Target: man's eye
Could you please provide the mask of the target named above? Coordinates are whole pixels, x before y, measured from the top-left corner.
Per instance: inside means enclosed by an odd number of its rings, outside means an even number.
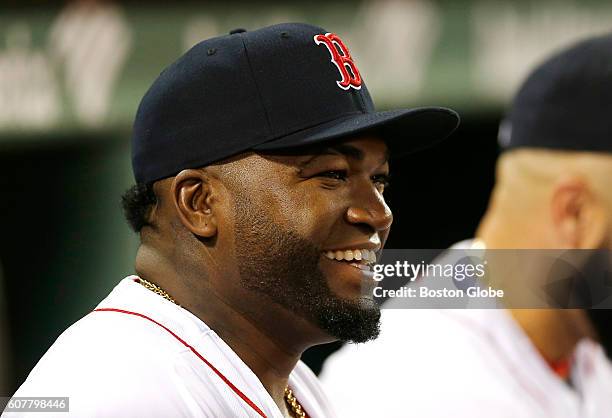
[[[372,176],[372,180],[375,184],[380,186],[384,189],[388,188],[390,185],[390,176],[386,174],[378,174],[380,175],[376,175]]]
[[[346,180],[347,176],[347,171],[345,170],[331,170],[323,172],[322,172],[316,175],[318,177],[324,177],[337,180]]]

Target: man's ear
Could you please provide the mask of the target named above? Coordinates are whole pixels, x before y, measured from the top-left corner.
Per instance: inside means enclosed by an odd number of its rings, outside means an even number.
[[[211,204],[212,200],[212,188],[208,178],[203,171],[195,169],[188,169],[182,171],[176,175],[171,186],[171,196],[179,217],[184,226],[195,235],[205,238],[210,238],[216,235],[217,231],[217,221]]]
[[[561,180],[555,185],[551,199],[551,216],[562,248],[593,249],[600,248],[606,239],[608,228],[608,220],[605,206],[585,180],[575,177],[569,177]]]

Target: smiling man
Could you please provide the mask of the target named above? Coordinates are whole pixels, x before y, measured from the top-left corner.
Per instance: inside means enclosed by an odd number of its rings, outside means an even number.
[[[458,116],[446,108],[429,108],[376,112],[363,80],[345,44],[334,34],[307,24],[282,24],[250,32],[235,30],[229,35],[200,42],[162,73],[142,99],[136,118],[132,143],[136,185],[124,195],[125,215],[142,240],[136,259],[136,275],[123,279],[98,308],[67,330],[53,345],[17,392],[16,396],[69,396],[71,412],[76,416],[330,417],[334,415],[314,375],[299,359],[304,350],[314,345],[337,340],[364,342],[377,336],[380,312],[367,292],[373,283],[369,269],[388,236],[393,216],[383,197],[389,171],[388,159],[415,150],[447,137],[458,125]]]

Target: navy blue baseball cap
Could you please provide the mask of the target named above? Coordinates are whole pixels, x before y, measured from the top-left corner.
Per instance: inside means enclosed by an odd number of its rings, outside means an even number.
[[[612,50],[612,33],[583,40],[555,53],[532,71],[520,88],[505,119],[500,126],[499,141],[502,148],[506,150],[521,148],[538,148],[573,151],[612,152],[612,140],[610,136],[612,131]]]
[[[235,30],[229,34],[200,42],[163,71],[143,97],[135,119],[132,141],[132,161],[136,182],[147,183],[175,175],[183,169],[201,167],[249,150],[264,153],[336,140],[374,129],[377,135],[387,142],[392,157],[421,149],[445,138],[455,130],[459,122],[458,114],[448,108],[432,107],[377,112],[360,73],[346,45],[338,36],[319,27],[300,23],[289,23],[266,27],[255,31]]]

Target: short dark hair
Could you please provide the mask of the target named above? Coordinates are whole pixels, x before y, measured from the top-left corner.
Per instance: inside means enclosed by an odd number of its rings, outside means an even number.
[[[151,225],[148,219],[149,210],[157,203],[157,199],[153,190],[153,183],[137,183],[125,192],[121,198],[124,215],[132,230],[139,233],[144,226]]]

